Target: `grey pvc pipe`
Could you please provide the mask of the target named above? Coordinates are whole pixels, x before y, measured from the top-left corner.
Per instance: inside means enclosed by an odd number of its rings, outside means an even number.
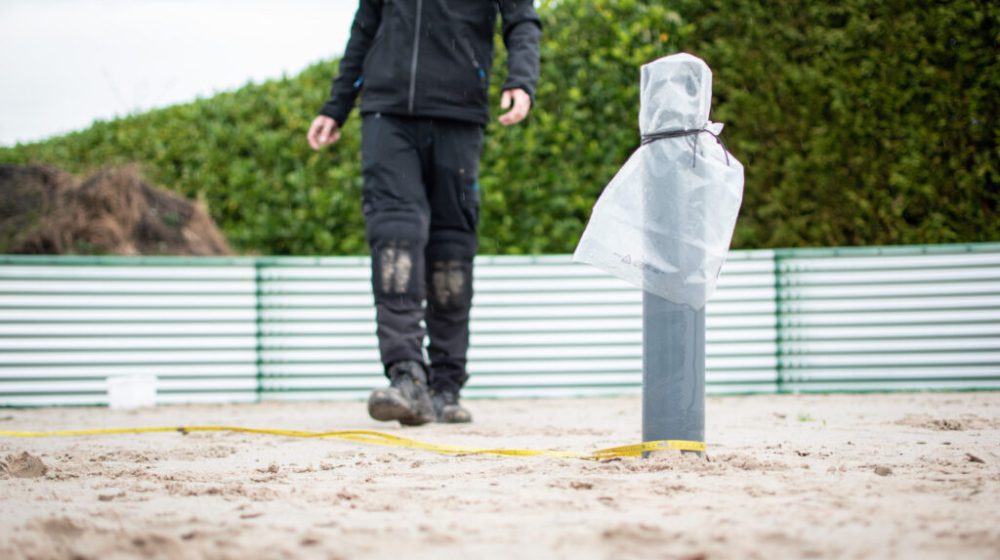
[[[674,303],[653,294],[643,292],[643,441],[668,440],[682,440],[704,442],[705,432],[705,308],[697,311],[686,305]]]

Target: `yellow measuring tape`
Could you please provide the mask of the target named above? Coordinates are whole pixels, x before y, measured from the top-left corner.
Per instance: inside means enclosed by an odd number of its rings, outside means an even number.
[[[428,443],[381,432],[365,430],[327,431],[323,432],[235,427],[231,426],[182,426],[176,427],[118,428],[36,432],[0,430],[0,437],[33,438],[178,432],[184,434],[195,432],[223,432],[270,435],[301,438],[334,439],[369,444],[423,450],[452,456],[485,455],[528,457],[547,457],[597,459],[639,456],[647,452],[669,450],[703,452],[706,445],[702,442],[679,440],[660,440],[603,449],[587,453],[582,452],[547,450],[483,448]]]

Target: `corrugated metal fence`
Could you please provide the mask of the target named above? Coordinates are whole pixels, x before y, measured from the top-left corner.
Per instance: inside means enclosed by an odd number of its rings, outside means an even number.
[[[107,376],[134,373],[157,374],[159,402],[364,398],[370,389],[383,383],[377,354],[367,258],[239,258],[227,259],[0,256],[0,405],[105,404]],[[708,306],[708,390],[715,393],[921,389],[1000,389],[1000,244],[961,245],[733,252],[720,278],[720,288]],[[479,258],[476,271],[469,396],[528,396],[610,394],[638,391],[641,380],[641,292],[595,269],[571,263],[568,256]]]

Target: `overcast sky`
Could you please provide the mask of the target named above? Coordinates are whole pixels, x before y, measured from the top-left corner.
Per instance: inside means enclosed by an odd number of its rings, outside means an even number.
[[[311,63],[343,52],[358,0],[0,0],[0,145],[29,141],[87,127],[92,121],[187,101],[255,81],[296,73]]]

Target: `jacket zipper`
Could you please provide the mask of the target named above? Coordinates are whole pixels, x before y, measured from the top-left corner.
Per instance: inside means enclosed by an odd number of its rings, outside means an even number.
[[[410,114],[414,112],[416,77],[419,48],[420,38],[420,31],[422,11],[422,0],[417,0],[415,28],[413,47],[413,52],[411,64],[410,81],[408,109]]]

